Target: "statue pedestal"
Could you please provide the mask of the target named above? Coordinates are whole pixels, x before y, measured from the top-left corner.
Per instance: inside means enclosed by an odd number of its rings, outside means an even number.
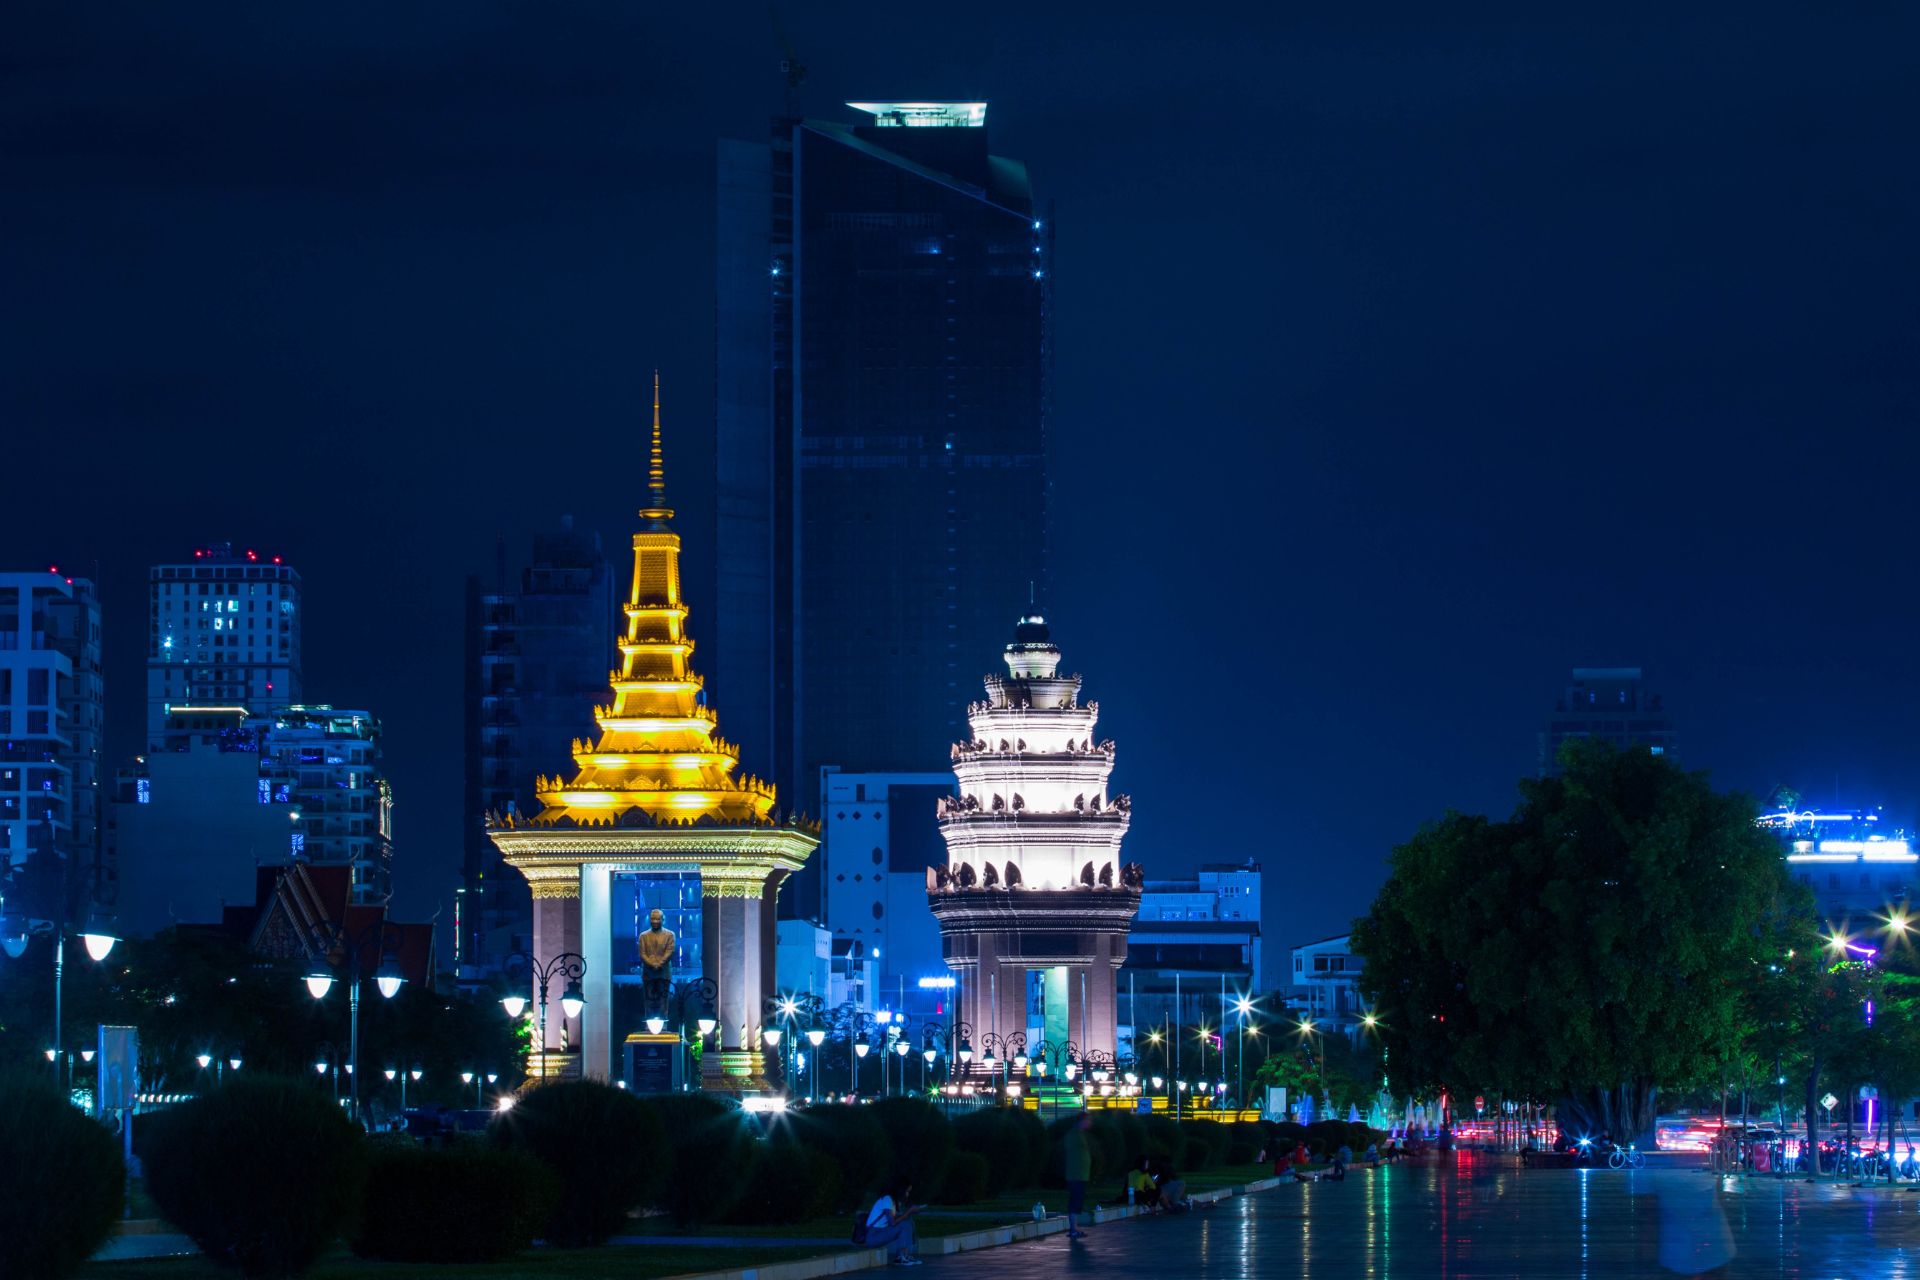
[[[772,1086],[765,1076],[765,1058],[760,1050],[710,1050],[702,1054],[701,1085],[703,1091],[741,1093],[769,1091]]]
[[[625,1077],[630,1091],[641,1094],[679,1093],[685,1086],[686,1052],[684,1042],[678,1034],[630,1034],[625,1041]]]

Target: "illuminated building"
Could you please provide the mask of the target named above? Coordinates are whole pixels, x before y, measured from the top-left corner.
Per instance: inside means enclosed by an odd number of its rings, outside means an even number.
[[[278,557],[247,550],[236,553],[228,542],[195,549],[192,561],[154,566],[149,570],[149,619],[147,665],[147,750],[163,749],[167,709],[174,704],[240,706],[261,717],[301,700],[301,577]]]
[[[1001,639],[1006,602],[1045,592],[1051,221],[1038,215],[1024,164],[990,152],[985,103],[850,103],[864,123],[776,120],[770,142],[719,144],[716,286],[718,603],[713,683],[762,771],[790,796],[810,794],[823,767],[890,773],[939,767],[946,744],[965,735],[973,658]],[[821,913],[824,887],[812,869],[796,879],[789,906],[805,918]]]
[[[1850,920],[1865,924],[1909,903],[1920,880],[1916,872],[1920,859],[1907,832],[1889,825],[1880,811],[1848,809],[1818,810],[1803,808],[1797,803],[1760,815],[1757,823],[1780,839],[1790,874],[1811,890],[1825,919],[1837,925]]]
[[[531,561],[509,581],[502,545],[493,591],[483,592],[477,579],[469,578],[467,623],[465,848],[454,945],[463,977],[497,971],[504,956],[531,947],[532,904],[525,879],[507,870],[485,829],[488,812],[534,812],[534,768],[565,757],[582,723],[605,688],[605,674],[615,660],[622,594],[598,538],[574,531],[571,517],[564,517],[559,531],[534,538]]]
[[[1261,926],[1262,876],[1260,865],[1251,861],[1239,864],[1204,864],[1192,879],[1145,881],[1130,939],[1122,979],[1123,1040],[1130,1031],[1135,1040],[1157,1024],[1219,1024],[1231,1015],[1234,999],[1272,990],[1265,971]]]
[[[822,844],[819,856],[825,883],[825,922],[836,941],[836,959],[873,961],[874,981],[857,983],[861,1008],[899,1010],[920,1017],[932,1013],[945,993],[921,988],[920,978],[946,973],[939,936],[926,916],[925,873],[928,866],[945,858],[936,808],[938,801],[956,793],[953,773],[846,773],[830,768],[821,773]]]
[[[1326,1033],[1338,1032],[1352,1036],[1360,1026],[1366,1010],[1357,984],[1365,961],[1351,950],[1350,935],[1343,934],[1293,948],[1293,993],[1302,1015]]]
[[[639,511],[643,526],[632,537],[633,570],[609,704],[593,708],[596,737],[572,743],[572,776],[536,777],[533,790],[540,810],[529,817],[501,813],[490,818],[490,834],[507,863],[528,879],[533,899],[533,957],[543,962],[565,951],[585,956],[581,1017],[549,1016],[546,1043],[531,1065],[536,1074],[612,1075],[616,1031],[637,1030],[642,998],[636,940],[650,909],[660,908],[677,937],[674,978],[709,978],[717,986],[716,1045],[702,1055],[707,1086],[745,1089],[765,1082],[758,1032],[775,981],[777,896],[783,880],[804,865],[818,843],[812,826],[778,815],[774,787],[750,776],[737,776],[739,749],[717,735],[717,720],[694,669],[680,582],[680,543],[666,499],[656,378],[648,504]]]
[[[1558,773],[1557,756],[1564,743],[1574,740],[1599,740],[1620,748],[1645,745],[1654,755],[1673,755],[1678,737],[1672,723],[1664,714],[1661,695],[1645,691],[1641,667],[1576,668],[1553,713],[1539,737],[1539,771],[1542,777]]]
[[[66,857],[77,870],[101,866],[101,743],[104,701],[100,657],[100,605],[92,583],[50,571],[0,574],[0,878],[35,854],[52,854],[42,887],[54,893],[54,900],[18,903],[23,910],[52,910],[57,899],[56,860]],[[66,880],[75,898],[91,885],[77,873]],[[102,885],[102,898],[111,897],[111,885]]]
[[[971,1026],[979,1049],[989,1033],[1004,1043],[1017,1035],[1027,1046],[1073,1044],[1081,1056],[1115,1057],[1119,1049],[1116,986],[1143,883],[1139,867],[1121,862],[1121,842],[1130,821],[1130,801],[1106,791],[1114,760],[1114,744],[1095,738],[1098,704],[1079,702],[1080,676],[1058,674],[1061,656],[1039,614],[1023,616],[1005,653],[1008,675],[986,677],[987,700],[971,705],[969,739],[951,748],[959,795],[937,802],[947,862],[925,872],[928,903],[940,926],[946,962],[958,981],[958,1018]]]
[[[380,770],[380,723],[370,713],[318,704],[289,706],[274,716],[261,748],[259,794],[262,802],[288,807],[290,859],[295,862],[345,868],[349,870],[351,901],[357,905],[384,904],[391,895],[393,791]]]

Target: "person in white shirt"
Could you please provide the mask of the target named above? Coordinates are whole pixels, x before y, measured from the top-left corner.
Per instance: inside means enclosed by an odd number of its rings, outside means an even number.
[[[911,1185],[905,1178],[896,1178],[889,1187],[888,1192],[877,1199],[865,1219],[867,1247],[885,1247],[890,1250],[891,1260],[895,1265],[908,1266],[920,1265],[921,1261],[915,1254],[914,1226],[911,1219],[919,1207],[909,1204]]]

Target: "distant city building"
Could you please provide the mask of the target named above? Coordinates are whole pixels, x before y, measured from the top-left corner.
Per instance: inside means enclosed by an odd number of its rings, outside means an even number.
[[[507,868],[486,832],[487,813],[537,813],[532,781],[538,768],[569,756],[575,739],[606,692],[605,673],[619,662],[613,639],[624,629],[619,610],[625,600],[597,537],[575,532],[571,517],[563,517],[559,532],[534,538],[532,560],[510,582],[502,549],[494,591],[484,593],[476,579],[469,579],[466,639],[466,767],[463,890],[458,896],[455,947],[463,975],[497,971],[505,956],[531,948],[533,901],[525,878]]]
[[[362,906],[384,904],[391,895],[393,790],[381,771],[380,724],[370,713],[318,704],[290,706],[274,716],[262,748],[258,791],[261,802],[289,806],[291,861],[350,870],[351,902]]]
[[[1081,676],[1059,674],[1060,655],[1040,614],[1022,616],[1004,653],[1007,675],[985,677],[986,701],[973,704],[968,738],[951,748],[959,797],[939,800],[940,827],[947,847],[946,862],[925,872],[926,897],[940,928],[946,962],[956,980],[959,1020],[971,1026],[976,1050],[994,1046],[1002,1059],[1014,1056],[1016,1042],[1032,1054],[1043,1044],[1062,1051],[1069,1041],[1086,1061],[1114,1060],[1119,1052],[1118,977],[1141,896],[1140,868],[1121,861],[1121,844],[1130,820],[1130,800],[1107,793],[1115,746],[1094,736],[1099,708],[1080,702]]]
[[[1643,745],[1657,755],[1672,755],[1676,747],[1676,732],[1664,713],[1661,695],[1645,690],[1642,669],[1637,667],[1573,668],[1571,680],[1539,736],[1539,771],[1542,777],[1557,774],[1559,750],[1571,740],[1598,740],[1623,748]]]
[[[147,654],[147,750],[160,749],[170,706],[240,706],[262,718],[302,699],[300,575],[277,556],[263,556],[251,549],[235,553],[231,543],[214,543],[195,550],[191,561],[153,566],[149,571],[149,620]]]
[[[864,124],[779,119],[769,142],[720,143],[717,246],[717,527],[720,540],[715,684],[749,749],[745,763],[807,803],[823,766],[854,772],[924,770],[945,760],[945,744],[965,737],[973,658],[999,639],[1007,602],[1046,592],[1046,446],[1051,353],[1048,335],[1052,226],[1037,213],[1024,163],[991,153],[983,103],[853,103]],[[810,867],[799,875],[783,910],[812,919],[824,909],[821,871]]]
[[[1836,927],[1850,920],[1867,927],[1893,910],[1906,907],[1920,885],[1920,853],[1916,853],[1907,832],[1888,823],[1880,811],[1860,809],[1819,810],[1801,807],[1794,796],[1794,804],[1762,814],[1757,823],[1780,840],[1790,873],[1813,892],[1822,916]]]
[[[1136,1055],[1141,1037],[1157,1026],[1196,1025],[1204,1021],[1218,1027],[1231,1016],[1235,1000],[1267,991],[1261,935],[1261,865],[1250,861],[1240,864],[1206,864],[1193,879],[1145,881],[1121,976],[1122,1009]]]
[[[938,930],[926,911],[926,868],[945,859],[937,808],[940,799],[956,793],[953,773],[855,774],[828,768],[821,771],[820,811],[826,886],[825,924],[836,940],[863,942],[862,955],[878,961],[877,982],[869,993],[884,1007],[922,1015],[944,1001],[943,989],[921,987],[920,978],[946,976]]]
[[[101,622],[99,602],[92,583],[52,571],[0,574],[0,882],[12,876],[19,908],[51,915],[58,903],[60,858],[68,859],[70,872],[64,877],[70,908],[91,891],[108,903],[112,899],[110,877],[104,863],[101,835],[101,772],[104,699],[101,671]],[[39,893],[20,893],[28,882],[27,861],[38,853],[52,856],[39,868]]]
[[[1350,935],[1344,934],[1295,947],[1292,954],[1293,972],[1293,991],[1303,1017],[1313,1020],[1319,1032],[1354,1035],[1366,1011],[1358,986],[1358,979],[1364,967],[1363,959],[1352,951]]]
[[[829,1001],[832,964],[832,934],[825,927],[810,921],[787,919],[776,922],[776,966],[775,987],[783,994],[813,995],[824,1001]]]
[[[262,746],[271,723],[238,707],[196,707],[174,706],[160,730],[165,749],[152,750],[118,770],[108,811],[108,842],[119,883],[118,922],[127,936],[145,936],[177,924],[205,924],[220,920],[224,911],[254,902],[258,869],[288,861],[298,829],[290,819],[292,790],[282,805],[271,804],[271,782],[263,793]]]
[[[384,904],[355,904],[348,867],[318,867],[301,863],[258,867],[252,874],[252,892],[223,909],[217,921],[182,925],[181,933],[222,936],[241,942],[258,956],[299,963],[305,971],[321,964],[343,969],[346,958],[332,940],[340,935],[368,942],[362,964],[379,966],[390,956],[404,981],[426,990],[434,989],[437,973],[435,924],[394,922]]]

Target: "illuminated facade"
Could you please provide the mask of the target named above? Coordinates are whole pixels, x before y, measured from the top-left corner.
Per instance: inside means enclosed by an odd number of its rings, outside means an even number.
[[[1780,839],[1790,874],[1811,890],[1823,915],[1836,926],[1850,920],[1865,922],[1907,905],[1920,881],[1920,860],[1906,831],[1892,827],[1877,810],[1811,810],[1796,805],[1761,815],[1757,824]]]
[[[633,573],[609,704],[593,708],[598,731],[593,741],[574,741],[572,775],[535,778],[538,813],[529,818],[492,814],[489,833],[506,861],[527,879],[533,898],[533,957],[543,963],[566,951],[585,955],[584,1008],[579,1019],[549,1016],[547,1042],[532,1068],[538,1073],[609,1077],[614,1070],[615,985],[636,986],[639,965],[629,945],[635,918],[658,905],[678,937],[674,979],[703,977],[717,984],[717,1045],[702,1057],[709,1087],[752,1087],[764,1083],[758,1036],[766,997],[774,991],[777,897],[781,882],[804,865],[818,843],[811,826],[776,813],[774,788],[754,777],[737,775],[738,748],[716,735],[716,719],[693,669],[680,580],[680,542],[666,504],[656,378],[648,505],[639,511],[644,526],[633,535]]]
[[[1012,1057],[1013,1046],[1068,1045],[1084,1060],[1111,1059],[1118,1053],[1117,978],[1144,883],[1139,867],[1121,861],[1121,842],[1129,824],[1129,798],[1107,794],[1115,747],[1094,735],[1099,705],[1079,702],[1081,677],[1057,672],[1061,658],[1040,615],[1023,616],[1005,653],[1008,675],[986,677],[987,700],[969,708],[972,739],[951,748],[959,797],[940,799],[938,809],[948,860],[925,873],[929,905],[940,925],[946,962],[958,981],[959,1018],[972,1028],[975,1050],[998,1043],[1000,1056]]]
[[[263,718],[302,699],[301,576],[277,557],[250,550],[235,552],[231,543],[213,543],[195,550],[191,562],[157,565],[149,569],[149,627],[147,661],[147,751],[168,749],[163,741],[170,706],[239,706]]]

